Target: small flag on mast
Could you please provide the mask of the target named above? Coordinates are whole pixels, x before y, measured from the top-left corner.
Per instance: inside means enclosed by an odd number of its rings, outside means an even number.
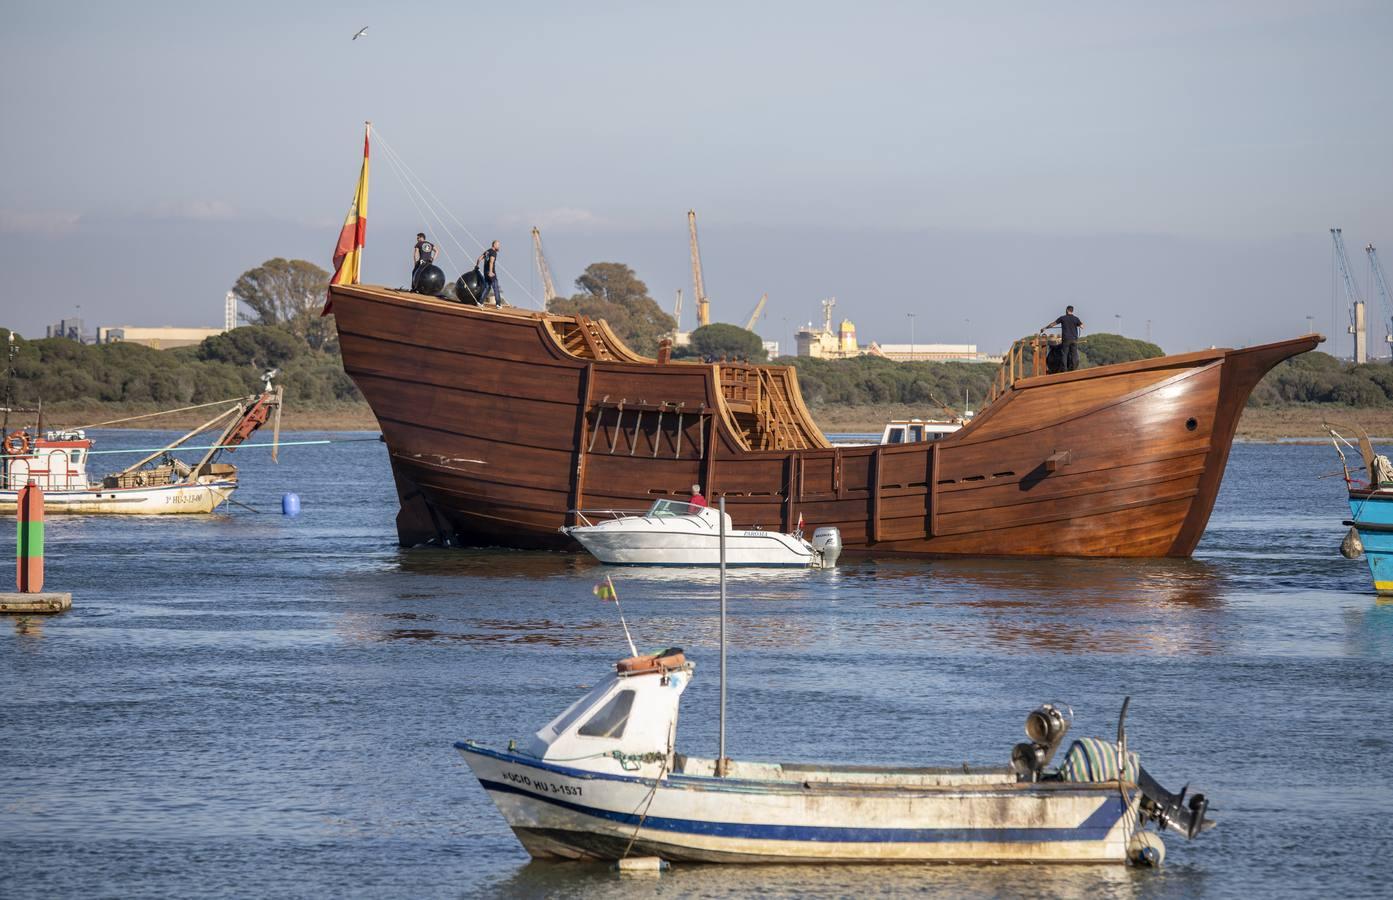
[[[603,601],[615,602],[621,622],[632,656],[638,656],[637,652],[622,612],[622,607],[619,602],[618,595],[611,578],[607,575],[604,581],[596,584],[594,588],[594,595]]]
[[[360,277],[362,248],[365,244],[368,198],[369,172],[369,139],[371,128],[370,123],[365,123],[363,162],[354,199],[347,214],[335,248],[333,260],[335,269],[329,285],[344,284],[359,284]],[[321,315],[331,314],[332,297],[326,295],[326,302]]]

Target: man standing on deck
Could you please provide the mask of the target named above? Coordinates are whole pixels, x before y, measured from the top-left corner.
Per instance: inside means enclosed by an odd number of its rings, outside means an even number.
[[[1075,371],[1078,367],[1078,355],[1077,344],[1083,324],[1081,320],[1074,315],[1074,307],[1070,304],[1066,309],[1066,313],[1044,327],[1039,331],[1043,334],[1045,330],[1057,326],[1061,328],[1061,354],[1064,364],[1065,371]]]
[[[688,515],[695,515],[708,506],[707,501],[701,493],[700,486],[694,483],[691,488],[692,495],[689,504]]]
[[[413,266],[411,282],[414,288],[419,271],[427,266],[432,265],[437,253],[437,249],[435,245],[427,240],[424,232],[418,232],[416,242],[413,251]]]
[[[476,261],[476,266],[480,269],[483,280],[483,289],[480,299],[481,304],[489,295],[491,290],[493,294],[494,305],[500,307],[504,305],[501,296],[496,269],[497,265],[497,257],[501,246],[499,240],[494,240],[489,248],[482,253]]]

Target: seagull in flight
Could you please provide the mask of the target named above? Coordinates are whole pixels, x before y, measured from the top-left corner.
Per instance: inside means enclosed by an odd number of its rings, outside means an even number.
[[[369,26],[364,26],[358,31],[353,35],[352,40],[356,41],[360,37],[365,36],[368,30]]]

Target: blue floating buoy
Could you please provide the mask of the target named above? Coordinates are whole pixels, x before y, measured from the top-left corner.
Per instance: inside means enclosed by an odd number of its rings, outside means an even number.
[[[282,511],[284,516],[297,516],[301,510],[301,502],[298,494],[292,492],[288,492],[282,495]]]

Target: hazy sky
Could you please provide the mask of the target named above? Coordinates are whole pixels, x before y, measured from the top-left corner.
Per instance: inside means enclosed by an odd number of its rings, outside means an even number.
[[[697,208],[714,318],[742,323],[763,291],[771,295],[762,334],[788,343],[795,324],[819,317],[819,299],[832,294],[866,341],[907,342],[912,311],[916,341],[970,341],[994,351],[1075,303],[1088,328],[1151,336],[1169,349],[1253,343],[1332,326],[1330,226],[1343,226],[1361,291],[1366,291],[1365,243],[1393,247],[1393,3],[653,3],[6,3],[0,36],[0,87],[5,125],[0,167],[0,323],[33,335],[79,306],[88,324],[221,324],[223,295],[239,273],[273,255],[304,257],[326,266],[355,182],[365,118],[478,240],[502,239],[507,268],[538,296],[528,233],[539,224],[562,291],[589,261],[630,263],[665,308],[683,287],[692,324],[685,210]],[[424,226],[451,252],[450,277],[479,249],[453,223],[464,252],[414,207],[382,149],[375,155],[364,280],[398,285],[406,281],[413,233]],[[1391,311],[1369,296],[1376,339]],[[1349,353],[1341,291],[1337,351]]]

